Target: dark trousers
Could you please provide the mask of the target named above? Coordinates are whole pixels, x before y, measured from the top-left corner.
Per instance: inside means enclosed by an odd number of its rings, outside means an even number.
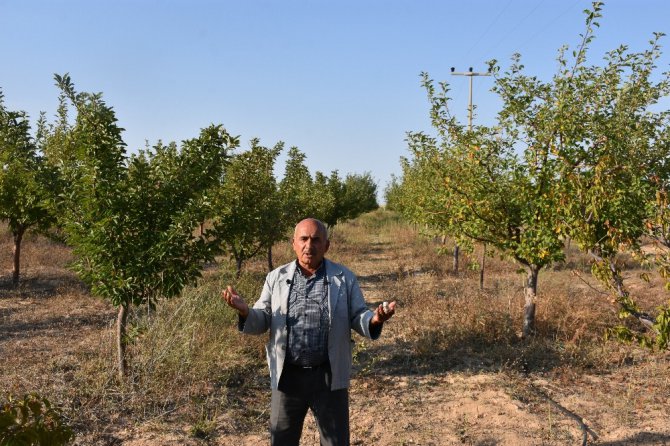
[[[320,442],[322,446],[349,446],[349,420],[348,389],[330,390],[331,372],[328,364],[313,368],[306,368],[285,364],[277,390],[272,390],[271,415],[271,446],[297,446],[301,436],[305,417],[309,408],[314,415],[320,434]]]

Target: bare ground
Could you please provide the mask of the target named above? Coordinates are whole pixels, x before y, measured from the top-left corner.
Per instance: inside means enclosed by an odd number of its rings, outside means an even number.
[[[545,349],[512,345],[504,363],[499,353],[487,355],[499,346],[467,341],[446,352],[431,352],[431,337],[417,326],[417,319],[441,319],[444,305],[434,308],[412,306],[408,296],[397,295],[408,286],[428,295],[426,302],[443,302],[459,289],[456,282],[475,281],[475,274],[436,278],[397,234],[382,231],[370,234],[364,246],[350,246],[351,250],[332,253],[335,260],[343,260],[357,273],[370,305],[395,298],[401,302],[397,316],[386,325],[382,338],[374,343],[357,338],[355,373],[350,390],[352,444],[363,445],[582,445],[584,432],[580,426],[588,426],[588,444],[611,445],[670,445],[670,387],[669,356],[607,342],[600,346],[609,363],[576,367],[574,361],[562,359],[559,348]],[[77,444],[154,445],[255,445],[268,443],[269,389],[249,387],[251,393],[241,396],[257,409],[249,410],[244,430],[240,428],[239,412],[232,413],[223,407],[204,421],[207,434],[198,439],[191,420],[170,416],[180,410],[166,408],[164,415],[142,417],[119,410],[114,416],[101,415],[96,422],[96,411],[129,395],[105,394],[111,387],[101,383],[90,383],[90,394],[82,396],[81,389],[73,388],[101,368],[112,368],[112,336],[115,311],[110,305],[90,296],[71,274],[62,269],[48,269],[41,260],[25,265],[23,286],[15,291],[8,285],[9,261],[5,261],[0,293],[0,386],[1,394],[37,391],[58,399],[79,432]],[[505,280],[510,271],[494,267],[487,279],[487,290],[499,300],[507,300],[513,312],[519,305],[518,279]],[[557,280],[570,281],[585,298],[600,299],[595,290],[573,278],[556,279],[559,270],[548,279],[548,288]],[[302,444],[319,445],[314,419],[308,414]],[[56,245],[34,243],[28,250],[61,249]],[[580,343],[578,330],[572,330],[573,343]],[[87,415],[78,420],[78,411]],[[57,253],[58,260],[68,255]]]

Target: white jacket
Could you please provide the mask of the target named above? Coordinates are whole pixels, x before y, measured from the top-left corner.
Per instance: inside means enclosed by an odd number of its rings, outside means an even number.
[[[381,330],[370,333],[370,322],[374,313],[368,309],[354,274],[344,266],[324,259],[328,284],[328,298],[330,322],[330,329],[328,339],[328,355],[332,372],[331,390],[347,388],[350,380],[352,355],[351,346],[351,328],[367,338],[378,339]],[[270,329],[270,336],[266,349],[272,389],[277,389],[284,363],[287,345],[287,330],[286,323],[289,292],[296,266],[296,260],[277,268],[268,274],[260,297],[251,309],[245,321],[240,320],[240,330],[247,334],[261,334]]]

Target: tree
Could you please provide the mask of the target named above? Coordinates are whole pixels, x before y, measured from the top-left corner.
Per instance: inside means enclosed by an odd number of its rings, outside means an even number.
[[[346,220],[355,218],[365,212],[373,210],[379,207],[376,198],[377,187],[369,172],[362,175],[354,174],[348,174],[343,182],[338,171],[334,169],[328,178],[322,172],[316,172],[313,186],[314,216],[325,223],[330,231],[338,223]]]
[[[401,158],[402,173],[402,180],[397,186],[395,205],[407,221],[419,225],[423,233],[431,237],[440,237],[444,243],[445,237],[451,237],[455,240],[453,254],[453,272],[458,274],[459,253],[462,246],[469,248],[471,243],[460,233],[460,229],[453,219],[444,218],[443,210],[451,207],[448,201],[449,189],[444,187],[440,170],[440,150],[444,151],[449,149],[443,145],[438,151],[438,140],[423,133],[414,133],[410,132],[407,139],[409,148],[413,159]]]
[[[552,152],[560,165],[560,208],[564,232],[591,256],[593,274],[613,292],[613,299],[619,306],[619,315],[622,319],[632,317],[641,323],[637,328],[620,326],[609,331],[626,340],[636,340],[646,345],[667,348],[670,334],[670,307],[659,308],[657,317],[653,317],[641,310],[625,285],[616,254],[626,250],[639,252],[641,236],[647,234],[663,245],[666,232],[664,224],[667,202],[664,197],[668,178],[668,160],[670,156],[670,141],[668,133],[669,111],[655,112],[653,106],[670,93],[670,73],[654,73],[661,53],[659,41],[663,34],[656,33],[650,41],[648,50],[632,53],[624,45],[607,53],[602,66],[590,66],[586,64],[588,50],[600,17],[602,4],[596,1],[592,10],[587,10],[586,28],[581,45],[573,54],[574,60],[570,62],[562,53],[559,59],[560,71],[554,80],[554,87],[547,102],[552,104],[550,118],[555,124]],[[665,274],[661,257],[660,272]]]
[[[308,169],[305,164],[305,160],[306,156],[295,147],[291,147],[288,152],[283,179],[279,183],[279,192],[283,210],[282,220],[287,230],[293,226],[296,222],[308,217],[312,216],[315,211],[315,203],[312,190],[313,186],[313,181]]]
[[[378,208],[377,197],[377,186],[369,172],[362,174],[347,174],[343,183],[342,212],[342,220],[348,220],[353,219],[364,213],[372,211]]]
[[[651,204],[649,215],[645,223],[645,234],[652,241],[654,249],[651,254],[644,254],[641,250],[637,252],[645,263],[651,263],[656,267],[660,275],[665,281],[665,289],[670,291],[670,202],[668,198],[667,165],[662,167],[666,173],[663,180],[659,177],[651,178],[657,187],[655,199]],[[667,348],[670,343],[670,305],[658,308],[658,313],[654,319],[648,316],[641,318],[642,323],[652,332],[652,336],[642,333],[635,333],[627,328],[620,327],[614,332],[626,339],[634,339],[643,344],[649,346],[653,345],[660,349]],[[662,141],[670,141],[666,134]],[[636,316],[640,319],[639,315],[631,313],[630,316]],[[662,162],[667,162],[667,156]],[[647,279],[646,274],[642,277]]]
[[[308,169],[305,164],[306,156],[296,147],[291,147],[288,152],[285,167],[284,175],[278,186],[279,200],[281,204],[281,218],[277,223],[281,228],[283,234],[288,233],[298,221],[317,214],[317,203],[313,191],[313,181]],[[272,246],[268,246],[268,269],[273,270],[272,257]]]
[[[384,189],[384,198],[385,208],[388,210],[398,212],[402,212],[402,178],[392,174],[391,179]]]
[[[26,231],[32,228],[45,231],[54,223],[54,214],[50,206],[51,192],[54,185],[54,172],[46,166],[43,159],[38,153],[36,143],[30,135],[30,126],[28,117],[25,113],[5,109],[2,92],[0,91],[0,181],[0,219],[7,222],[13,237],[13,263],[12,282],[14,286],[18,286],[20,277],[21,244]]]
[[[597,1],[587,12],[586,31],[571,61],[566,56],[566,47],[559,52],[559,70],[548,83],[525,74],[519,56],[515,55],[510,69],[502,75],[495,61],[489,63],[496,80],[493,91],[499,95],[503,104],[495,127],[478,126],[468,133],[448,114],[446,86],[435,96],[431,81],[426,82],[431,100],[433,123],[442,139],[437,149],[429,144],[418,144],[418,158],[440,171],[444,191],[434,207],[427,206],[425,213],[444,220],[447,228],[455,224],[460,232],[471,239],[486,242],[515,258],[527,271],[524,335],[532,328],[537,274],[542,267],[562,257],[560,235],[575,241],[593,260],[592,271],[614,294],[622,318],[633,316],[649,331],[640,333],[628,327],[616,327],[611,332],[622,338],[667,348],[670,331],[670,308],[661,308],[655,319],[639,309],[625,286],[616,255],[623,250],[639,251],[640,237],[646,233],[663,240],[663,226],[657,217],[667,209],[662,196],[668,176],[667,161],[669,157],[668,112],[654,112],[652,106],[670,92],[669,74],[655,75],[654,68],[660,53],[659,33],[651,40],[649,50],[632,54],[624,45],[608,53],[603,66],[587,65],[586,56],[602,5]]]
[[[409,190],[415,203],[412,211],[416,219],[443,233],[491,245],[520,264],[526,272],[524,316],[522,333],[525,337],[534,331],[535,311],[537,299],[537,282],[540,270],[552,262],[563,259],[562,244],[556,231],[557,220],[552,181],[554,177],[554,163],[546,155],[546,135],[538,126],[542,116],[527,115],[525,124],[516,119],[522,110],[514,99],[521,96],[539,94],[542,85],[520,81],[507,96],[503,97],[504,105],[496,127],[478,125],[468,130],[449,115],[446,83],[442,85],[441,93],[435,93],[432,81],[424,74],[424,81],[432,106],[432,121],[440,136],[439,140],[420,134],[411,134],[409,139],[414,161],[405,171],[411,173]],[[526,124],[534,127],[534,131],[527,131]],[[497,78],[496,82],[506,82],[505,78]]]
[[[319,171],[315,173],[313,184],[313,194],[314,212],[313,217],[319,219],[327,225],[329,229],[337,222],[337,199],[333,192],[334,187],[332,182],[326,175]],[[330,177],[340,179],[335,171]]]
[[[345,211],[344,204],[344,186],[337,170],[334,170],[326,180],[325,186],[328,196],[332,197],[333,207],[326,207],[322,221],[326,224],[329,230],[330,230],[340,221],[344,218]]]
[[[236,261],[237,276],[240,276],[244,261],[257,255],[262,249],[267,248],[280,239],[284,233],[281,225],[282,209],[277,191],[277,185],[273,171],[276,159],[283,147],[282,142],[272,148],[262,147],[256,138],[251,143],[251,150],[235,155],[226,167],[224,180],[215,193],[215,216],[213,220],[214,234]]]
[[[208,237],[197,235],[194,230],[205,217],[209,208],[208,190],[219,180],[228,151],[239,143],[221,126],[213,125],[202,130],[199,137],[184,141],[178,151],[176,144],[158,144],[150,151],[143,151],[127,159],[120,129],[112,108],[106,105],[100,94],[77,93],[68,75],[55,77],[61,92],[61,112],[67,114],[67,103],[75,106],[76,116],[73,125],[63,118],[51,129],[44,144],[51,163],[59,168],[69,186],[60,198],[61,218],[67,241],[73,248],[76,258],[73,268],[90,287],[93,294],[107,299],[118,308],[117,327],[118,370],[121,379],[126,373],[126,324],[129,308],[134,305],[154,306],[160,297],[168,298],[178,295],[185,285],[192,283],[199,277],[203,262],[213,258],[216,246]]]

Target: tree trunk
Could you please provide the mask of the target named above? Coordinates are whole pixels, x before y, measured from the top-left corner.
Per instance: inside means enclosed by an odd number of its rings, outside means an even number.
[[[127,374],[126,342],[126,326],[128,314],[128,307],[126,303],[119,306],[117,318],[117,357],[118,375],[120,380],[123,380]]]
[[[453,270],[455,274],[457,274],[459,269],[459,254],[460,248],[457,243],[454,245],[453,256]]]
[[[272,248],[271,244],[268,248],[267,252],[268,270],[268,271],[272,271],[274,269],[273,262],[273,257]]]
[[[535,315],[537,295],[537,284],[539,272],[539,268],[535,265],[527,266],[527,277],[524,292],[525,297],[524,312],[524,318],[522,332],[522,337],[525,338],[535,333]]]
[[[623,307],[622,302],[626,301],[631,297],[623,282],[623,278],[620,271],[611,259],[607,259],[606,261],[612,275],[611,284],[615,288],[621,306]],[[626,306],[626,310],[648,329],[658,335],[658,331],[654,326],[654,319],[646,313],[637,311]]]
[[[238,279],[240,278],[242,269],[243,261],[242,257],[236,257],[236,278]]]
[[[599,250],[589,250],[588,253],[597,263],[604,263],[610,271],[611,276],[609,280],[610,284],[616,292],[617,300],[621,309],[627,311],[630,315],[634,317],[648,329],[657,334],[658,334],[658,330],[654,326],[654,319],[646,313],[637,311],[627,303],[630,299],[630,295],[623,282],[623,278],[619,269],[611,258],[603,258]]]
[[[20,266],[21,244],[25,229],[26,228],[20,227],[13,235],[14,240],[13,253],[13,265],[12,282],[14,287],[18,287],[19,283],[20,275]]]
[[[484,286],[484,275],[485,267],[486,247],[486,243],[484,243],[483,246],[481,258],[480,271],[479,284],[480,290],[483,290]]]

